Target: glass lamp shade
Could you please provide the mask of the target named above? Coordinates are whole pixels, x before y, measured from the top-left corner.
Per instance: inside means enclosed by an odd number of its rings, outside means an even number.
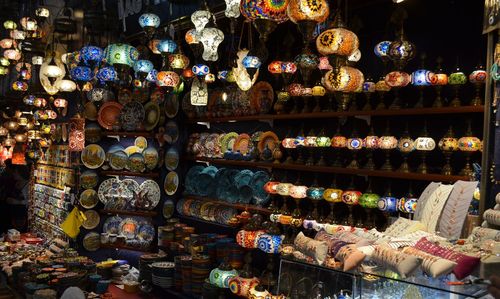
[[[3,76],[8,74],[9,73],[9,69],[6,67],[1,66],[0,69],[0,76]]]
[[[9,60],[12,61],[16,61],[20,60],[22,55],[20,51],[16,49],[8,49],[4,51],[4,57]]]
[[[153,39],[148,42],[148,47],[152,52],[154,54],[161,54],[160,51],[158,51],[157,47],[160,42],[160,40],[158,39]]]
[[[8,20],[3,23],[4,28],[8,30],[13,30],[17,28],[17,24],[13,21],[12,20]]]
[[[418,137],[415,141],[415,149],[418,151],[431,151],[435,149],[436,145],[436,144],[433,138],[429,137]]]
[[[27,135],[25,134],[19,133],[15,135],[14,138],[16,141],[16,143],[25,143],[27,140]]]
[[[261,64],[262,64],[260,58],[256,56],[247,55],[243,60],[242,62],[244,67],[247,68],[260,68]]]
[[[394,197],[390,196],[384,196],[379,199],[377,204],[380,211],[391,213],[397,211],[397,207],[398,199]]]
[[[390,44],[387,55],[393,61],[398,64],[403,64],[411,60],[415,56],[416,52],[416,48],[414,44],[407,40],[401,38],[395,41]]]
[[[325,95],[326,94],[326,90],[323,86],[317,85],[312,88],[312,96],[316,96],[320,97]]]
[[[443,73],[434,73],[432,77],[431,78],[431,84],[435,86],[440,86],[447,85],[448,83],[448,75]]]
[[[293,62],[283,62],[282,65],[282,73],[290,74],[294,74],[297,70],[297,65]]]
[[[387,58],[388,54],[389,47],[391,43],[391,41],[382,41],[377,44],[376,44],[374,48],[374,52],[376,56],[383,59]]]
[[[17,91],[23,92],[28,90],[28,86],[29,87],[27,82],[21,80],[17,80],[12,83],[12,90]]]
[[[19,128],[19,124],[15,121],[9,121],[4,124],[4,125],[7,129],[7,130],[11,131],[15,131]]]
[[[162,54],[169,54],[175,52],[176,48],[177,50],[177,45],[173,40],[169,39],[163,39],[162,41],[161,39],[157,46],[157,50]]]
[[[276,186],[276,190],[277,194],[281,195],[282,196],[289,196],[290,188],[294,185],[290,183],[280,183]]]
[[[96,63],[100,62],[103,58],[104,54],[104,52],[100,47],[88,45],[82,48],[79,53],[80,55],[80,60],[81,60],[86,64],[92,63]]]
[[[100,68],[97,73],[96,76],[97,79],[103,82],[107,82],[114,81],[116,80],[117,76],[116,70],[111,66],[107,66]]]
[[[133,67],[133,68],[135,72],[148,74],[152,69],[153,71],[154,66],[152,62],[148,60],[139,60],[137,61],[136,61]]]
[[[18,119],[18,123],[19,125],[24,127],[27,126],[28,122],[28,119],[25,117],[19,117]]]
[[[156,82],[157,74],[158,76],[158,71],[154,69],[152,69],[148,74],[146,77],[146,80],[149,82]]]
[[[70,74],[73,79],[80,82],[86,82],[90,81],[93,77],[93,73],[89,66],[80,65],[72,69],[71,68]]]
[[[217,79],[218,79],[224,82],[227,81],[227,78],[229,74],[229,71],[225,70],[221,71],[220,70],[217,74]]]
[[[268,181],[263,187],[265,192],[269,194],[277,194],[277,187],[280,183],[281,182],[272,181]]]
[[[378,141],[378,145],[380,149],[387,150],[391,150],[396,148],[398,144],[398,140],[393,136],[381,136]]]
[[[378,142],[379,138],[376,136],[372,135],[370,136],[366,136],[364,140],[364,144],[365,148],[370,149],[376,149],[379,147]]]
[[[33,101],[33,105],[36,107],[45,107],[47,105],[47,101],[43,98],[35,98]]]
[[[188,79],[193,78],[195,75],[191,68],[187,68],[183,70],[182,74],[183,78]],[[229,73],[228,76],[227,78],[229,78]],[[232,73],[231,71],[230,73]]]
[[[198,38],[198,32],[195,30],[197,29],[191,29],[187,31],[185,35],[185,40],[188,45],[197,44],[200,42]]]
[[[105,50],[105,58],[108,64],[113,65],[117,64],[120,65],[126,65],[132,67],[137,60],[138,60],[139,54],[138,50],[134,47],[130,45],[126,44],[116,43],[118,44],[110,44]]]
[[[197,64],[192,67],[192,69],[193,73],[197,76],[203,77],[210,73],[210,69],[207,65],[201,64]]]
[[[362,195],[363,194],[359,191],[356,191],[350,190],[348,191],[344,191],[342,195],[342,202],[343,202],[348,205],[357,205],[359,204],[359,200]]]
[[[444,137],[438,142],[438,146],[441,151],[451,152],[460,150],[459,149],[459,140],[458,142],[457,138],[451,137]]]
[[[295,138],[285,138],[282,140],[282,144],[283,148],[289,149],[296,148],[297,145],[295,141]]]
[[[331,139],[329,137],[325,136],[318,136],[316,140],[316,143],[318,147],[327,147],[331,146]]]
[[[410,137],[406,136],[399,139],[398,144],[397,146],[400,152],[405,153],[409,153],[415,150],[415,141]]]
[[[272,74],[281,74],[282,72],[282,66],[283,62],[281,61],[272,61],[268,66],[268,71]]]
[[[347,140],[347,148],[350,150],[358,150],[362,149],[363,145],[363,139],[361,138],[356,137],[352,137],[348,139]]]
[[[0,57],[0,65],[3,66],[7,67],[11,64],[10,63],[8,59],[4,57]]]
[[[319,59],[317,55],[308,53],[302,53],[304,54],[300,54],[295,57],[295,63],[299,69],[309,69],[311,70],[316,69],[319,63]]]
[[[225,0],[226,7],[225,12],[225,16],[228,18],[238,18],[240,15],[240,10],[239,8],[240,4],[240,0]]]
[[[307,190],[307,197],[312,200],[315,201],[321,200],[323,199],[323,195],[325,191],[326,190],[322,187],[309,187]]]
[[[434,73],[428,70],[422,69],[418,70],[417,70],[412,73],[411,78],[412,85],[417,86],[427,86],[431,85],[432,80],[431,80],[434,75]]]
[[[3,141],[3,146],[6,147],[13,147],[16,143],[15,139],[14,139],[9,136]]]
[[[158,15],[151,13],[144,13],[139,17],[138,22],[141,28],[158,28],[160,24],[160,19]]]
[[[58,98],[54,100],[54,106],[57,108],[66,108],[68,105],[68,101],[66,99]]]
[[[332,137],[331,142],[331,146],[335,148],[345,148],[347,145],[347,138],[343,136],[339,135],[336,135]]]
[[[10,37],[16,40],[24,40],[26,37],[26,33],[25,31],[17,30],[12,30],[10,33]]]
[[[5,38],[1,40],[0,41],[0,47],[4,49],[8,49],[15,45],[15,41],[13,39],[9,38]]]
[[[300,186],[292,185],[289,190],[289,196],[295,199],[302,199],[307,197],[307,193],[308,187],[306,186]]]
[[[323,196],[323,197],[327,202],[334,203],[342,202],[342,197],[343,191],[340,189],[330,188],[328,188],[324,191]]]
[[[333,69],[329,62],[328,57],[324,56],[323,56],[319,58],[319,62],[318,69],[322,71],[326,71],[331,70]]]
[[[8,131],[5,127],[1,126],[0,129],[0,136],[7,136],[8,132]]]
[[[316,23],[321,23],[325,21],[328,17],[329,13],[329,6],[326,0],[309,1],[297,0],[290,0],[288,5],[287,12],[288,16],[292,22],[297,23],[304,21],[312,21]]]
[[[411,77],[408,73],[400,71],[392,71],[386,75],[384,79],[388,86],[393,87],[404,87],[408,85],[411,81]]]
[[[486,80],[487,76],[487,74],[485,70],[481,69],[475,69],[469,76],[469,81],[474,84],[484,84]]]
[[[44,7],[38,7],[35,11],[35,15],[40,18],[48,18],[50,15],[50,10]]]
[[[172,54],[168,56],[170,66],[174,69],[176,69],[180,70],[184,69],[189,65],[190,61],[188,57],[182,54]]]
[[[210,73],[204,76],[206,77],[204,79],[206,83],[211,83],[215,82],[215,78],[216,79],[214,74]]]
[[[157,85],[160,87],[177,87],[180,82],[180,78],[178,74],[174,72],[170,71],[159,71],[157,77]]]
[[[370,81],[365,81],[363,84],[362,91],[368,93],[372,93],[376,91],[375,84],[374,82]]]
[[[416,210],[418,199],[416,198],[408,198],[402,197],[404,198],[399,199],[398,204],[398,210],[405,213],[409,214],[413,214]]]
[[[332,28],[334,29],[329,29],[321,33],[316,40],[316,45],[318,52],[322,55],[335,55],[348,56],[352,54],[355,50],[359,48],[359,40],[357,36],[352,31],[342,28]]]
[[[291,96],[302,96],[304,91],[304,88],[302,84],[297,83],[293,83],[288,86],[288,92],[290,95]]]
[[[448,78],[448,84],[451,85],[462,85],[466,84],[467,80],[467,77],[463,72],[458,69],[455,72],[450,74]]]
[[[458,144],[460,151],[467,152],[475,152],[481,150],[482,143],[480,139],[476,137],[470,136],[465,136],[467,137],[463,137],[458,140]]]
[[[358,62],[361,58],[362,55],[360,50],[358,49],[356,49],[356,51],[355,49],[353,53],[352,51],[352,54],[348,56],[348,61],[351,62]]]
[[[38,27],[36,20],[32,18],[28,17],[24,17],[20,19],[20,23],[22,28],[27,31],[35,31]]]
[[[61,79],[56,83],[56,87],[59,91],[64,92],[71,92],[75,91],[77,86],[75,82],[71,80],[67,79]]]
[[[209,28],[205,28],[201,30],[199,38],[200,41],[203,45],[204,50],[202,56],[205,61],[218,61],[218,48],[224,39],[224,33],[220,29],[211,27]]]
[[[375,85],[375,90],[378,92],[387,92],[391,90],[391,87],[385,82],[385,78],[384,80],[379,80]]]
[[[339,71],[337,75],[332,71],[328,71],[323,78],[323,85],[329,90],[333,92],[336,91],[347,92],[353,92],[362,88],[364,81],[364,77],[361,71],[353,67],[345,66],[342,66]]]
[[[363,193],[359,199],[359,205],[364,208],[373,209],[378,207],[378,202],[380,198],[380,195],[373,193]]]
[[[209,22],[212,16],[211,12],[207,10],[199,10],[194,12],[191,16],[191,20],[194,25],[197,32],[201,32]]]
[[[243,16],[247,19],[253,21],[259,19],[265,19],[273,21],[280,23],[284,22],[288,20],[287,11],[287,7],[289,3],[289,0],[242,0],[240,3],[240,11]]]

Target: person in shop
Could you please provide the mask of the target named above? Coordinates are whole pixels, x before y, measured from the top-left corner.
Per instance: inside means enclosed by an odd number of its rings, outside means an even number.
[[[7,210],[9,214],[6,218],[10,220],[8,224],[9,228],[13,228],[21,232],[27,232],[27,209],[29,194],[30,171],[28,167],[24,165],[16,165],[13,169],[12,173],[13,183],[8,188],[7,192],[9,193],[6,200]]]

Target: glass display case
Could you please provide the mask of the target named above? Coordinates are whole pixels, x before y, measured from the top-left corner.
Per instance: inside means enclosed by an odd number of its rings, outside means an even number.
[[[412,299],[427,298],[439,299],[443,298],[482,298],[488,293],[485,285],[468,284],[464,285],[449,285],[450,276],[444,276],[440,278],[433,278],[419,272],[405,279],[400,278],[392,271],[378,268],[370,273],[360,272],[345,272],[282,257],[280,265],[278,288],[278,293],[286,295],[290,298],[313,299],[333,298],[340,299],[368,298],[373,299],[389,298],[393,299],[404,298]]]

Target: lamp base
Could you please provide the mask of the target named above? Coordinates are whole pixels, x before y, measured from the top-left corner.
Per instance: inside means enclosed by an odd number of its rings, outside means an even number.
[[[423,161],[419,166],[417,170],[417,172],[422,174],[426,174],[428,173],[428,169],[427,165],[425,161]]]
[[[408,173],[410,172],[410,168],[407,160],[407,158],[405,155],[403,163],[401,165],[398,170],[399,172]]]

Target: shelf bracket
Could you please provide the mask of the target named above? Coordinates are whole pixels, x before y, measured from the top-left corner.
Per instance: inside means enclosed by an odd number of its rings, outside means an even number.
[[[274,127],[274,123],[273,119],[260,119],[257,121],[261,122],[266,123],[272,128]]]
[[[367,122],[368,126],[371,124],[371,116],[369,115],[358,115],[354,117],[362,120],[365,120]]]
[[[207,129],[210,129],[210,122],[197,122],[198,125],[202,125],[207,127]]]

